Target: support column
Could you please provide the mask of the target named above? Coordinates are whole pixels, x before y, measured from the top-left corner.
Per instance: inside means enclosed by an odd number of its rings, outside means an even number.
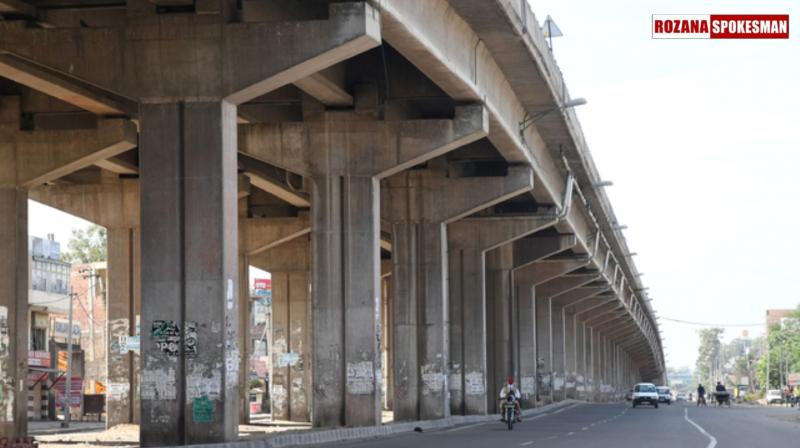
[[[143,363],[141,391],[142,417],[140,436],[142,446],[195,444],[231,441],[238,439],[240,353],[238,343],[237,189],[236,109],[226,102],[177,102],[159,104],[145,103],[140,106],[141,126],[140,162],[141,166],[142,334]]]
[[[564,395],[565,381],[565,368],[564,364],[565,358],[565,348],[564,323],[562,317],[563,306],[559,305],[551,296],[548,300],[550,319],[550,364],[552,372],[553,384],[551,391],[551,399],[554,401],[561,401]]]
[[[562,317],[564,332],[564,368],[565,380],[564,399],[576,399],[576,371],[577,349],[576,337],[575,318],[574,312],[567,312],[566,307],[562,307]]]
[[[312,203],[312,283],[314,315],[313,324],[314,381],[313,418],[314,426],[360,426],[381,424],[380,385],[381,372],[379,342],[380,308],[379,197],[378,180],[372,177],[352,176],[334,171],[313,178]]]
[[[138,423],[140,418],[139,403],[140,356],[138,351],[130,351],[125,341],[129,336],[138,336],[137,329],[138,317],[141,313],[140,276],[140,245],[139,230],[132,228],[109,228],[107,232],[108,262],[108,305],[107,309],[108,335],[108,382],[106,427],[110,428],[120,424]]]
[[[513,266],[513,245],[507,244],[486,253],[486,323],[487,327],[486,338],[490,356],[488,360],[487,377],[488,413],[498,413],[498,398],[500,391],[500,387],[506,382],[508,375],[515,374],[517,362],[513,350],[512,335],[515,329],[512,320],[513,313],[511,295],[511,270]]]
[[[585,326],[583,322],[578,321],[577,316],[573,314],[575,329],[576,352],[575,371],[575,398],[581,400],[585,399],[586,365],[586,349]]]
[[[537,399],[547,403],[552,402],[552,378],[551,347],[551,315],[550,311],[549,300],[539,300],[535,300],[536,318],[536,337],[537,359]]]
[[[535,296],[534,287],[530,280],[515,281],[517,309],[515,320],[518,326],[518,345],[519,349],[518,356],[518,370],[517,375],[522,396],[521,403],[524,408],[536,407],[536,329]]]
[[[311,312],[309,295],[311,278],[310,241],[308,237],[303,236],[268,250],[253,258],[254,264],[269,271],[272,277],[272,332],[270,353],[272,366],[272,375],[270,379],[272,419],[302,422],[309,422],[311,418],[312,371],[311,360]]]
[[[17,186],[17,149],[13,135],[19,131],[20,106],[18,97],[0,97],[0,254],[0,278],[4,283],[0,291],[0,436],[11,438],[27,436],[27,385],[28,311],[29,275],[27,190]]]

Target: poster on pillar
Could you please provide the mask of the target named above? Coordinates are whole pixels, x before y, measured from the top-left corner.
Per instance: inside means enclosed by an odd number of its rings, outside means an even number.
[[[181,341],[180,330],[177,324],[172,320],[155,320],[153,323],[152,332],[152,336],[157,349],[171,357],[178,357],[180,353],[180,347]]]

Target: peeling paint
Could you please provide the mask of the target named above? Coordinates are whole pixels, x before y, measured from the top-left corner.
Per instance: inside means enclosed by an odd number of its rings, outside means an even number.
[[[521,393],[531,395],[535,394],[536,386],[536,381],[535,377],[522,377],[520,381],[521,381]]]
[[[108,389],[108,398],[111,400],[126,400],[128,396],[130,388],[130,384],[126,383],[110,383]]]
[[[346,380],[347,393],[355,395],[362,395],[374,393],[375,388],[375,375],[373,361],[360,361],[358,362],[351,362],[347,363],[347,376]]]
[[[422,381],[423,393],[440,393],[446,390],[446,383],[447,379],[446,375],[439,370],[439,364],[426,364],[421,367],[420,372]]]
[[[271,389],[271,394],[270,396],[271,400],[272,412],[276,415],[286,415],[287,405],[287,391],[283,384],[272,384]]]
[[[188,400],[194,400],[204,396],[212,400],[217,400],[220,398],[222,386],[221,372],[216,369],[212,370],[201,364],[195,364],[191,372],[187,377],[186,383]]]
[[[465,376],[466,395],[481,395],[485,394],[485,382],[484,377],[482,372],[478,371],[474,371],[472,372],[468,372]]]
[[[14,364],[10,358],[10,334],[8,322],[8,308],[0,305],[0,421],[9,422],[14,422],[14,409],[15,389],[13,374]]]
[[[158,400],[173,400],[177,398],[176,385],[176,376],[173,367],[166,370],[142,370],[141,395],[141,399]]]

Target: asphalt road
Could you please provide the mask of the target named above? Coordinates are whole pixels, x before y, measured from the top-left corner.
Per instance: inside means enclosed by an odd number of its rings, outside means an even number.
[[[632,410],[629,404],[582,404],[541,415],[518,424],[510,432],[499,422],[465,426],[430,432],[405,434],[386,438],[334,445],[340,447],[387,447],[440,448],[457,447],[461,448],[508,447],[590,447],[594,448],[657,447],[704,448],[751,447],[800,447],[800,410],[774,407],[734,406],[730,408],[696,407],[692,404],[677,403],[670,406],[662,405],[657,409],[644,405]]]

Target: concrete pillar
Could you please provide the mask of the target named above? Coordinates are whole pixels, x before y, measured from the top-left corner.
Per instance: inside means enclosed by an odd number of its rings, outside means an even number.
[[[586,391],[586,378],[587,374],[586,369],[586,329],[585,324],[577,319],[577,314],[574,317],[576,324],[576,399],[584,400]]]
[[[370,176],[355,176],[332,171],[314,177],[312,195],[312,242],[313,252],[312,283],[314,315],[313,324],[314,383],[313,416],[315,426],[352,426],[375,425],[380,424],[380,385],[381,371],[379,346],[380,314],[379,192],[377,179]],[[332,155],[330,160],[345,160],[345,154]]]
[[[511,285],[511,270],[513,266],[513,245],[507,244],[487,252],[486,257],[486,334],[487,340],[486,345],[489,351],[487,378],[488,413],[499,413],[497,408],[500,389],[507,379],[508,375],[512,375],[516,372],[518,363],[516,357],[515,344],[512,340],[512,336],[516,329],[511,317],[515,315],[513,307]]]
[[[448,278],[450,305],[450,354],[451,358],[450,377],[451,408],[453,414],[486,414],[489,400],[495,399],[487,395],[486,308],[486,252],[524,237],[552,224],[552,219],[541,217],[525,218],[478,218],[461,220],[448,226],[449,274]],[[483,189],[487,189],[489,185],[485,179]]]
[[[272,277],[272,322],[271,349],[272,376],[270,382],[271,410],[273,419],[303,422],[311,422],[312,376],[311,354],[312,348],[311,326],[310,287],[311,276],[310,241],[308,236],[297,238],[263,252],[252,259],[254,264],[269,271]]]
[[[17,187],[17,149],[13,135],[19,131],[20,105],[18,97],[0,97],[0,254],[0,278],[4,283],[0,291],[0,435],[11,438],[27,436],[27,385],[28,311],[29,277],[28,244],[28,190]]]
[[[536,407],[536,395],[537,391],[536,382],[536,325],[535,302],[535,286],[529,281],[515,281],[515,298],[517,306],[516,321],[518,330],[516,336],[518,340],[518,370],[516,374],[522,395],[521,403],[524,408]]]
[[[551,313],[549,300],[542,300],[537,297],[535,301],[536,319],[536,340],[537,362],[537,383],[538,398],[546,403],[552,402],[552,370],[551,355],[552,351],[551,346]]]
[[[108,263],[108,292],[107,297],[108,353],[107,429],[120,424],[138,423],[140,416],[139,403],[140,357],[139,352],[129,350],[125,343],[126,338],[138,335],[137,323],[141,314],[140,265],[140,236],[138,228],[107,228]]]
[[[549,362],[551,367],[553,382],[553,386],[551,390],[551,399],[554,401],[559,401],[563,399],[565,383],[564,366],[565,355],[564,336],[564,323],[562,317],[563,306],[555,302],[551,296],[548,301],[550,320],[550,354]]]
[[[27,434],[27,357],[28,338],[27,321],[29,273],[27,223],[27,195],[26,191],[4,183],[0,172],[0,251],[3,255],[0,259],[0,277],[4,282],[4,287],[0,289],[0,433],[4,437],[21,437]],[[7,160],[5,143],[0,141],[0,160]]]
[[[238,343],[237,256],[236,108],[226,102],[145,103],[140,106],[141,128],[140,160],[141,168],[142,336],[141,428],[140,439],[142,446],[196,444],[234,440],[238,438],[240,352]]]
[[[381,311],[382,321],[381,327],[382,331],[381,339],[382,343],[381,351],[384,368],[383,399],[383,406],[384,410],[394,410],[394,357],[395,353],[394,346],[394,314],[393,310],[394,302],[391,269],[384,267],[381,281],[382,303],[382,307]]]
[[[576,362],[578,353],[577,349],[576,328],[576,321],[574,312],[567,312],[567,307],[562,307],[562,318],[564,333],[564,365],[565,381],[564,398],[576,399]]]

